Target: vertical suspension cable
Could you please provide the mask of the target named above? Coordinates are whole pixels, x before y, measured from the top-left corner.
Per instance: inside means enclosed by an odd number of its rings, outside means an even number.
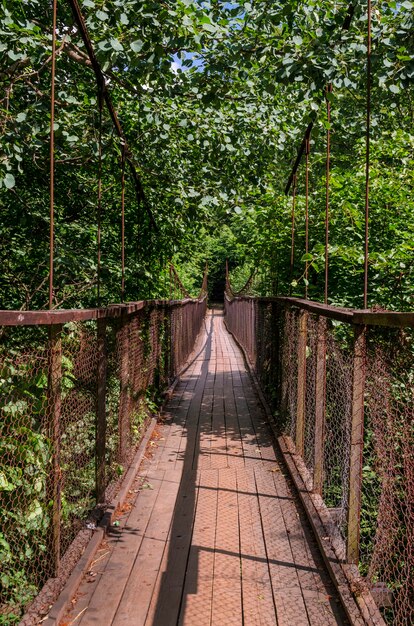
[[[330,141],[331,137],[331,131],[330,127],[331,121],[331,105],[329,97],[332,92],[332,84],[328,84],[326,87],[326,99],[327,121],[328,125],[327,130],[326,161],[326,196],[325,219],[325,276],[324,299],[324,303],[328,304],[328,292],[329,270],[329,219],[330,197],[330,157],[331,145]]]
[[[309,140],[307,137],[305,148],[305,253],[306,257],[305,266],[305,291],[304,296],[306,300],[308,297],[308,262],[307,257],[309,245],[308,241],[309,239],[309,219],[308,215],[309,207],[309,200],[308,196],[309,192]]]
[[[273,291],[272,296],[278,296],[279,286],[279,268],[280,252],[279,248],[277,248],[276,259],[276,275],[275,288],[271,291]]]
[[[49,309],[52,309],[54,296],[54,172],[55,167],[54,132],[55,108],[55,85],[56,63],[56,37],[57,15],[57,0],[53,0],[52,50],[51,69],[51,92],[50,115],[50,227],[49,250]]]
[[[125,143],[122,143],[121,168],[121,302],[124,303],[125,289],[125,170],[126,152],[126,148]]]
[[[367,43],[367,92],[366,115],[366,169],[365,192],[365,241],[364,264],[364,308],[368,308],[368,266],[369,244],[369,196],[370,174],[370,128],[371,106],[371,33],[372,11],[371,0],[368,0],[367,9],[368,24]]]
[[[97,211],[97,306],[101,306],[101,230],[102,208],[102,126],[103,104],[103,97],[100,89],[98,94],[99,112],[99,124],[98,147],[98,188]]]
[[[292,291],[292,286],[294,266],[295,240],[295,211],[296,201],[297,181],[297,177],[296,172],[293,177],[292,200],[291,223],[291,248],[290,269],[289,292],[290,296]]]

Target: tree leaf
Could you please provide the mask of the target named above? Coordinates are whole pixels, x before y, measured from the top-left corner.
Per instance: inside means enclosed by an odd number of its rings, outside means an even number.
[[[131,41],[130,48],[135,52],[140,52],[144,44],[145,43],[141,40],[136,40],[132,42]]]
[[[99,20],[104,21],[108,20],[109,16],[105,11],[98,10],[96,13],[96,16]]]
[[[6,173],[5,177],[3,180],[4,184],[7,189],[12,189],[15,185],[15,179],[14,175],[10,173]]]

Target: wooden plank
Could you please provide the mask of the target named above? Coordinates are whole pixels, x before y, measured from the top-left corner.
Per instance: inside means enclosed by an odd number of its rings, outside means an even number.
[[[227,468],[227,444],[225,423],[224,402],[224,378],[222,358],[222,346],[220,342],[220,324],[221,320],[216,314],[214,317],[214,331],[213,344],[212,363],[214,363],[215,371],[214,394],[212,411],[211,444],[211,468]]]
[[[272,473],[261,468],[256,468],[255,476],[258,494],[260,517],[264,536],[275,605],[276,607],[277,621],[280,626],[308,626],[309,622],[289,539],[290,529],[285,526],[282,510],[285,503],[279,499],[273,482]]]
[[[214,559],[214,545],[216,530],[216,526],[218,491],[218,482],[219,476],[217,470],[204,470],[198,473],[198,495],[193,534],[186,574],[179,622],[179,626],[210,626],[211,622],[213,587]]]
[[[27,311],[15,310],[0,310],[0,326],[35,325],[46,325],[63,324],[74,321],[79,321],[94,320],[104,318],[116,318],[124,314],[130,315],[149,306],[165,307],[166,306],[183,306],[189,303],[199,304],[197,300],[180,300],[176,301],[166,300],[143,300],[141,301],[131,302],[124,304],[111,304],[106,307],[93,308],[87,309],[60,309],[40,311],[32,310]]]
[[[237,482],[239,517],[242,585],[243,620],[244,626],[273,626],[278,623],[277,621],[266,551],[261,523],[256,486],[253,470],[243,469],[237,469]]]
[[[342,570],[338,559],[330,544],[329,538],[326,534],[326,530],[321,520],[313,500],[321,496],[308,492],[305,483],[297,469],[293,455],[289,452],[288,437],[280,437],[278,441],[285,461],[295,485],[297,492],[306,511],[326,565],[336,588],[348,618],[353,626],[362,626],[364,622],[359,609],[351,592],[344,574]]]
[[[96,309],[85,309],[69,310],[51,311],[34,311],[0,310],[0,326],[18,326],[43,325],[62,324],[73,321],[80,321],[97,319],[98,314]]]
[[[211,449],[210,447],[211,468],[215,468],[218,469],[227,467],[227,443],[224,419],[224,398],[223,389],[217,390],[215,387],[213,402],[212,420]]]
[[[261,452],[255,430],[252,423],[249,407],[246,400],[246,390],[250,384],[250,378],[246,372],[241,377],[243,386],[234,388],[233,392],[239,426],[245,467],[254,466],[261,457],[260,454]]]
[[[274,443],[268,423],[259,400],[253,388],[251,379],[249,378],[248,385],[247,382],[243,389],[247,406],[249,411],[252,428],[256,435],[258,457],[262,464],[264,463],[274,463],[276,459],[274,448]]]
[[[197,376],[196,380],[196,384],[193,390],[189,392],[191,394],[190,403],[185,424],[185,429],[180,443],[179,452],[175,465],[176,469],[186,463],[187,467],[187,459],[192,459],[193,465],[193,469],[197,469],[193,462],[197,458],[196,451],[196,447],[199,424],[199,420],[204,390],[205,382],[207,377],[208,369],[206,361],[201,359],[197,361],[197,368],[194,373],[193,377]],[[208,341],[203,349],[204,356],[208,353],[209,347]]]
[[[166,545],[181,477],[181,471],[171,470],[164,478],[160,487],[160,491],[143,538],[133,566],[131,570],[119,605],[112,623],[115,626],[125,625],[143,626],[145,622]]]
[[[283,519],[287,532],[294,562],[309,622],[313,626],[331,626],[346,621],[343,613],[337,603],[336,591],[329,576],[326,571],[322,557],[316,545],[315,539],[310,528],[303,509],[289,487],[280,467],[281,471],[271,472],[278,497],[283,504],[281,508]]]
[[[160,490],[166,472],[157,470],[150,475],[145,481],[145,485],[151,484],[151,488],[141,489],[134,507],[124,521],[121,531],[109,536],[107,545],[110,553],[105,563],[100,563],[97,569],[101,574],[92,588],[90,583],[84,584],[80,590],[81,596],[93,592],[88,603],[88,608],[79,622],[82,626],[86,626],[91,623],[110,624],[115,615],[124,590],[143,540],[154,508],[160,496]]]
[[[219,472],[219,485],[217,511],[217,521],[214,551],[214,574],[212,612],[212,624],[222,624],[240,626],[243,620],[242,616],[240,542],[236,486],[237,486],[235,469],[229,468],[222,468]]]
[[[194,517],[197,504],[198,492],[197,472],[190,470],[184,471],[176,501],[173,518],[168,541],[154,591],[146,621],[148,625],[166,626],[177,623],[180,609],[190,548],[192,541]]]
[[[212,389],[204,389],[203,397],[200,411],[197,443],[194,455],[193,465],[194,469],[205,470],[211,468],[211,442],[212,438],[211,421],[212,412],[213,408],[214,394]]]
[[[168,402],[162,415],[163,419],[167,421],[163,431],[163,441],[160,441],[160,448],[159,453],[154,461],[158,467],[167,470],[174,468],[175,464],[179,458],[181,441],[184,434],[184,430],[191,402],[191,390],[188,389],[188,383],[193,377],[198,375],[195,369],[197,363],[193,363],[183,378],[177,386],[173,396]]]
[[[225,359],[225,365],[224,384],[223,395],[226,435],[227,466],[237,468],[244,467],[243,450],[240,429],[232,385],[231,365],[229,357]]]

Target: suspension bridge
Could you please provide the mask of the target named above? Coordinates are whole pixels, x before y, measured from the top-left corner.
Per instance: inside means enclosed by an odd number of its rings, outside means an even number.
[[[11,598],[13,587],[6,574],[1,579],[0,622],[15,623],[18,610],[22,626],[83,624],[151,626],[242,624],[292,626],[334,624],[407,626],[414,622],[413,551],[414,540],[413,381],[413,313],[368,309],[370,84],[368,79],[366,151],[364,271],[363,309],[329,306],[329,203],[330,125],[327,130],[325,253],[325,295],[323,303],[308,300],[308,260],[305,271],[305,299],[287,296],[257,297],[251,294],[252,279],[239,291],[233,290],[227,269],[225,277],[224,309],[208,304],[207,268],[197,298],[190,296],[172,265],[169,298],[125,303],[125,169],[128,164],[137,196],[157,228],[77,0],[68,0],[98,84],[100,115],[106,105],[121,146],[121,303],[101,307],[101,247],[102,145],[99,149],[97,233],[97,308],[58,310],[54,285],[54,78],[56,50],[56,0],[54,6],[51,115],[49,308],[43,311],[0,311],[3,346],[0,352],[2,430],[0,502],[3,515],[0,550],[7,549],[7,563],[17,560],[31,600],[23,598],[19,608]],[[310,123],[305,133],[285,191],[292,194],[291,274],[295,256],[295,213],[298,169],[305,154],[305,255],[310,251],[308,226]],[[155,400],[165,398],[157,419],[148,411],[148,401],[156,413]],[[368,78],[370,70],[370,12],[368,16]],[[23,517],[27,524],[23,533],[13,532]]]
[[[139,302],[88,310],[0,311],[0,324],[41,347],[2,356],[1,371],[9,376],[9,390],[2,407],[25,400],[24,419],[8,420],[2,434],[7,445],[2,464],[25,465],[17,450],[27,441],[29,418],[38,433],[37,452],[48,469],[38,496],[47,499],[51,508],[45,527],[38,525],[31,535],[31,556],[23,561],[24,573],[43,588],[20,622],[55,624],[281,624],[408,624],[412,616],[411,537],[412,416],[411,345],[413,313],[343,309],[289,297],[260,298],[232,290],[228,277],[224,309],[207,309],[207,274],[198,298],[189,298],[176,275],[175,289],[183,288],[183,299]],[[142,412],[148,389],[170,390],[158,421]],[[31,510],[30,490],[7,491],[9,511]],[[116,469],[121,465],[128,471],[122,480]],[[16,536],[16,550],[25,538]]]

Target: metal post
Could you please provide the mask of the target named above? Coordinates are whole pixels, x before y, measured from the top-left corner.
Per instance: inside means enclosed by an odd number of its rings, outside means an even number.
[[[366,326],[356,325],[354,331],[353,379],[352,398],[351,439],[350,446],[349,489],[348,516],[347,551],[347,561],[351,563],[358,563],[359,555],[360,527],[362,484],[362,469],[364,434],[364,395],[366,371]]]
[[[119,456],[121,463],[126,459],[130,442],[129,398],[129,319],[127,315],[122,315],[121,323],[118,335],[121,346],[120,353],[120,390],[119,413],[118,429],[119,437]]]
[[[51,521],[51,530],[48,541],[51,558],[51,577],[56,577],[60,563],[60,536],[61,514],[61,479],[60,456],[60,428],[61,406],[62,345],[61,338],[62,325],[51,325],[49,329],[48,397],[48,436],[52,445],[52,466],[48,481],[48,500],[52,502]]]
[[[298,454],[303,457],[304,453],[306,402],[306,357],[307,335],[307,321],[308,315],[307,311],[301,311],[299,315],[298,342],[298,365],[297,388],[296,428],[296,449]]]
[[[164,375],[167,386],[169,385],[173,378],[172,365],[171,337],[171,305],[167,304],[169,305],[163,308],[164,318],[164,352],[165,356],[164,361]]]
[[[251,353],[252,365],[255,370],[256,368],[256,314],[255,299],[252,298],[251,301]]]
[[[107,421],[106,410],[106,390],[107,368],[106,324],[106,319],[99,319],[97,323],[97,354],[98,358],[97,371],[97,409],[96,432],[96,499],[98,504],[105,501],[106,478],[105,473],[106,432]]]
[[[324,451],[325,431],[326,409],[326,343],[327,321],[325,317],[319,317],[317,324],[316,374],[315,399],[315,431],[314,446],[315,460],[313,482],[313,491],[322,496],[324,471]]]

